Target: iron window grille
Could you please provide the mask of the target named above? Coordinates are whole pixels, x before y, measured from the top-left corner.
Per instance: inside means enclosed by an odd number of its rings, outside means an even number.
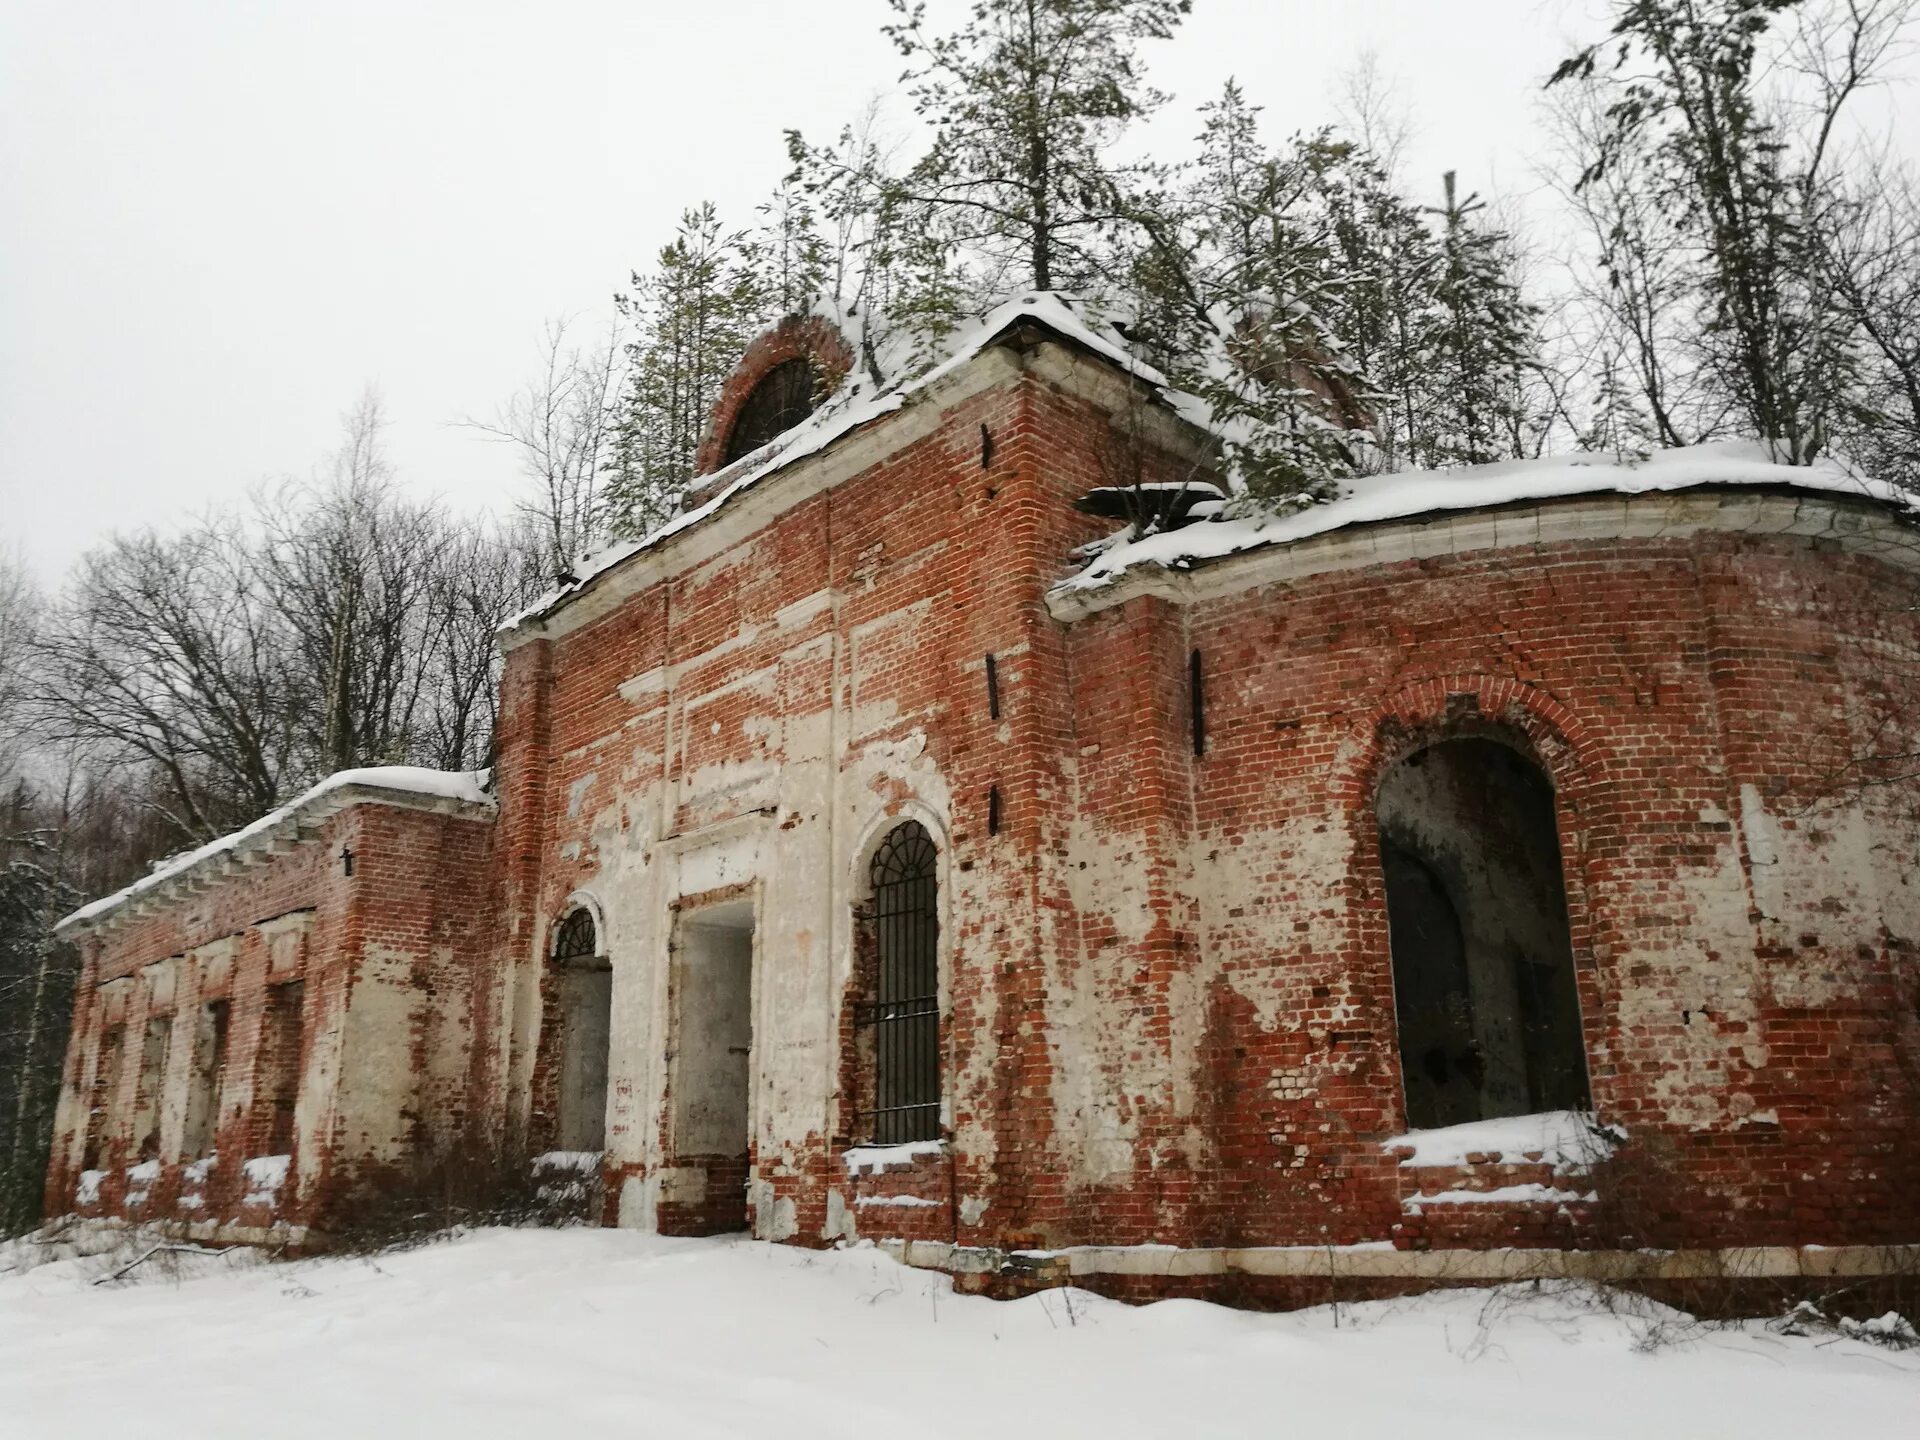
[[[938,1139],[940,1102],[937,879],[935,846],[923,826],[909,820],[892,831],[874,857],[870,874],[872,899],[868,918],[872,947],[873,983],[870,1000],[856,1008],[856,1025],[870,1030],[872,1065],[871,1107],[861,1113],[862,1133],[877,1145]]]
[[[592,913],[584,908],[577,908],[567,915],[556,932],[552,950],[552,960],[557,964],[577,963],[597,959],[597,936]]]
[[[729,464],[764,445],[808,417],[816,407],[818,383],[813,367],[805,358],[795,358],[774,366],[755,386],[741,406],[730,430],[722,464]]]

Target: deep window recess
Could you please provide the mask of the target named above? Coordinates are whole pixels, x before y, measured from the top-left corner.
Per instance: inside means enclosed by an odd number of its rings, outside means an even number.
[[[101,1168],[107,1159],[112,1141],[114,1113],[124,1046],[124,1026],[114,1026],[105,1032],[97,1059],[89,1103],[86,1140],[83,1157],[83,1169],[93,1170]]]
[[[908,820],[889,834],[872,861],[870,915],[873,975],[871,998],[856,1018],[870,1030],[872,1065],[871,1108],[863,1115],[862,1133],[872,1143],[884,1145],[935,1139],[939,1134],[941,1068],[939,1050],[937,855],[932,839],[920,824]]]
[[[597,1152],[605,1148],[611,1009],[611,967],[600,950],[592,913],[580,907],[569,914],[556,930],[553,950],[554,988],[559,1011],[557,1148],[564,1151]]]
[[[802,357],[776,364],[754,387],[734,418],[722,464],[728,464],[755,450],[804,420],[816,407],[817,378],[811,364]]]
[[[167,1073],[173,1020],[170,1015],[149,1017],[143,1038],[140,1070],[137,1078],[132,1140],[138,1160],[145,1161],[159,1158],[162,1105]]]
[[[1552,789],[1540,767],[1510,746],[1482,737],[1441,741],[1401,759],[1383,778],[1376,803],[1390,935],[1399,1044],[1409,1127],[1423,1129],[1551,1109],[1586,1109],[1590,1102]]]
[[[269,986],[263,1023],[261,1072],[263,1077],[266,1130],[265,1147],[260,1154],[275,1155],[292,1153],[296,1136],[296,1112],[300,1083],[300,1062],[305,986],[301,980]]]
[[[196,1017],[192,1063],[189,1078],[182,1154],[187,1159],[200,1159],[212,1154],[217,1132],[220,1101],[223,1084],[229,1026],[230,1003],[222,998],[203,1005]]]

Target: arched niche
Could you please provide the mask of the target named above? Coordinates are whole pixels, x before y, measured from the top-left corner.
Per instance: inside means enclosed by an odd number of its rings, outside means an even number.
[[[1375,806],[1391,943],[1398,1039],[1409,1127],[1422,1129],[1547,1110],[1589,1108],[1589,1090],[1552,786],[1541,765],[1515,745],[1479,735],[1441,739],[1401,757],[1381,776]]]

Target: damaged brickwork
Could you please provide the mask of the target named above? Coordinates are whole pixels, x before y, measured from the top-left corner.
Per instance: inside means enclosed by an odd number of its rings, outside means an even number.
[[[1426,1252],[1899,1245],[1920,1241],[1920,882],[1900,796],[1834,782],[1898,675],[1872,657],[1918,646],[1912,571],[1821,538],[1816,520],[1868,511],[1867,502],[1740,491],[1551,499],[1501,512],[1399,520],[1211,564],[1163,585],[1061,599],[1075,549],[1111,531],[1073,501],[1108,482],[1117,447],[1151,480],[1205,476],[1204,440],[1099,355],[1022,325],[890,411],[732,496],[701,523],[637,552],[507,633],[492,819],[361,806],[242,878],[91,936],[49,1196],[56,1210],[184,1215],[194,1077],[222,1023],[228,1051],[207,1213],[229,1224],[317,1224],[363,1163],[464,1125],[515,1135],[526,1152],[600,1150],[609,1222],[694,1234],[730,1229],[811,1246],[861,1238],[1048,1275],[1102,1275],[1115,1293],[1194,1293],[1126,1258],[1176,1246],[1198,1269],[1313,1290],[1286,1254],[1351,1255],[1383,1293],[1436,1276]],[[909,821],[931,839],[939,1114],[930,1139],[889,1147],[875,1124],[873,857]],[[1417,1126],[1586,1109],[1612,1138],[1580,1167],[1519,1152],[1413,1167],[1393,1142]],[[304,983],[290,1199],[249,1210],[237,1162],[268,1154],[261,1055],[271,985]],[[152,1015],[171,1017],[157,1176],[135,1205],[143,1041]],[[760,346],[722,404],[737,407],[771,365],[828,348],[797,325]],[[93,1136],[102,1055],[117,1069],[110,1124]],[[588,950],[565,949],[566,921],[591,915]],[[604,1031],[603,1067],[576,1053]]]

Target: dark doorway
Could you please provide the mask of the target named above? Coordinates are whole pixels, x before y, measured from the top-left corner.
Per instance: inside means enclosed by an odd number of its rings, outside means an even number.
[[[670,1132],[674,1166],[701,1176],[673,1222],[677,1234],[725,1233],[747,1229],[747,1187],[750,1165],[750,1091],[752,1071],[752,973],[754,929],[751,903],[742,901],[704,909],[682,917],[675,940],[670,978],[673,994],[672,1064],[670,1074]]]
[[[552,977],[559,1022],[556,1149],[578,1153],[602,1152],[605,1148],[610,1043],[611,967],[601,945],[591,911],[575,909],[559,927],[554,944]]]
[[[1431,1128],[1544,1110],[1588,1108],[1589,1094],[1551,784],[1536,763],[1509,745],[1478,737],[1437,742],[1398,761],[1382,779],[1376,805],[1392,952],[1396,1007],[1408,1123],[1413,1128]]]

